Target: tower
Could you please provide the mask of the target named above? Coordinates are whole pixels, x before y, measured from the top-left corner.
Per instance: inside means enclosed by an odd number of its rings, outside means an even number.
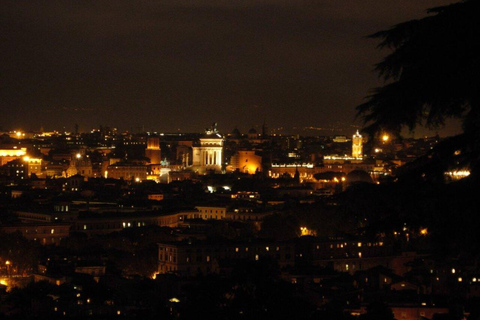
[[[352,142],[352,157],[355,158],[363,158],[363,145],[362,147],[363,142],[362,137],[359,133],[358,129],[357,132],[353,135]]]
[[[145,157],[149,158],[150,160],[149,164],[160,164],[161,160],[161,155],[160,142],[159,137],[149,137],[147,140],[147,147],[145,151]]]

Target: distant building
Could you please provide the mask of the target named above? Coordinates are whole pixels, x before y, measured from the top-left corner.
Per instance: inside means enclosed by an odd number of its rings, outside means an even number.
[[[146,180],[147,176],[147,166],[145,165],[134,163],[119,162],[112,165],[108,166],[107,171],[107,177],[109,178],[129,180],[140,181]]]
[[[193,213],[189,216],[187,216],[187,219],[200,218],[205,220],[212,219],[225,219],[226,215],[226,207],[210,206],[197,206],[198,213]]]
[[[228,272],[234,265],[236,261],[243,260],[257,261],[265,257],[269,257],[275,259],[278,263],[280,267],[293,266],[295,259],[295,245],[291,242],[284,242],[262,241],[258,240],[253,242],[205,242],[201,241],[195,242],[182,241],[184,242],[162,243],[158,243],[158,273],[162,274],[169,273],[175,273],[181,276],[194,276],[200,274],[219,274]]]
[[[147,140],[147,146],[145,151],[145,155],[149,160],[149,164],[160,164],[161,160],[161,156],[160,141],[159,137],[149,137]]]
[[[248,132],[247,136],[249,140],[253,140],[258,138],[259,135],[258,134],[256,130],[252,127]]]
[[[11,233],[20,232],[22,236],[29,240],[37,241],[43,245],[49,245],[51,244],[58,245],[62,239],[67,238],[70,234],[70,224],[62,223],[50,223],[47,222],[43,223],[36,223],[24,224],[6,225],[1,227],[0,230],[6,233]]]
[[[4,165],[0,168],[0,173],[10,177],[12,179],[16,181],[22,180],[28,178],[28,165],[20,158],[13,160]]]
[[[206,129],[205,133],[199,140],[198,145],[193,147],[193,161],[192,170],[201,173],[205,173],[209,171],[221,172],[223,163],[223,145],[224,141],[222,135],[218,133],[215,123],[210,129]]]
[[[362,136],[360,135],[358,129],[357,132],[353,135],[352,142],[352,157],[355,158],[363,158],[363,143]]]
[[[95,176],[93,170],[93,168],[92,163],[90,159],[85,157],[86,158],[79,158],[74,161],[77,172],[77,174],[90,178]]]
[[[26,148],[22,148],[18,149],[15,148],[3,149],[4,148],[0,149],[0,166],[5,164],[11,161],[21,158],[25,156],[27,152]]]
[[[27,176],[30,177],[34,173],[37,177],[41,177],[43,175],[42,168],[42,159],[40,158],[33,158],[26,156],[22,159],[26,162],[27,166]]]
[[[262,171],[262,157],[255,154],[255,151],[251,150],[240,150],[235,153],[231,158],[230,162],[230,166],[231,170],[238,170],[243,173],[254,174],[254,173]]]
[[[339,143],[346,143],[350,140],[346,137],[348,136],[340,135],[335,136],[332,140],[334,141],[332,142]]]

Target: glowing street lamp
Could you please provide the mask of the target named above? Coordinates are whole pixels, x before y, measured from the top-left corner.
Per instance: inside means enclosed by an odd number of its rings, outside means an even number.
[[[8,260],[6,260],[5,263],[7,271],[7,277],[10,277],[10,268],[11,262]]]

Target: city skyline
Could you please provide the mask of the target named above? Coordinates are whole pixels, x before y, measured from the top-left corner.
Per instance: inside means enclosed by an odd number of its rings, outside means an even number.
[[[376,42],[365,37],[370,34],[406,20],[422,17],[428,8],[453,2],[442,0],[415,2],[406,0],[387,4],[372,0],[359,4],[345,0],[333,2],[289,1],[236,1],[226,2],[206,0],[194,3],[169,1],[162,3],[143,1],[132,7],[128,2],[104,3],[49,2],[41,4],[6,2],[4,14],[0,18],[0,29],[4,35],[3,59],[0,65],[2,83],[0,108],[4,114],[1,126],[12,129],[37,130],[42,126],[47,130],[73,127],[77,122],[83,132],[100,124],[116,126],[123,130],[140,127],[168,132],[200,132],[206,124],[216,120],[224,133],[238,125],[243,132],[266,119],[270,128],[287,127],[291,128],[320,127],[339,121],[358,127],[362,123],[355,119],[355,106],[361,103],[371,88],[381,84],[371,69],[385,52],[375,49]],[[446,135],[458,132],[458,126],[440,131]]]

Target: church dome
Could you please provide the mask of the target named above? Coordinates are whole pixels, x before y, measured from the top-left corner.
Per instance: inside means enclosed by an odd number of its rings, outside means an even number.
[[[236,137],[240,137],[241,135],[241,134],[238,128],[236,128],[232,130],[231,135],[231,136]]]

